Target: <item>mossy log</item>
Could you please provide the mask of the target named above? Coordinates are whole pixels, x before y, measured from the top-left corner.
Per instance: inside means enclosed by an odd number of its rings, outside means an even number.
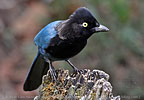
[[[88,69],[80,70],[80,72],[74,73],[73,72],[70,76],[68,70],[64,70],[60,69],[61,70],[56,70],[57,76],[57,82],[54,82],[49,72],[48,73],[47,75],[43,76],[42,84],[39,91],[39,96],[37,96],[33,99],[36,100],[120,100],[120,96],[118,96],[114,97],[112,91],[112,87],[110,83],[109,81],[108,83],[109,75],[104,72],[99,70],[95,70],[91,71]]]

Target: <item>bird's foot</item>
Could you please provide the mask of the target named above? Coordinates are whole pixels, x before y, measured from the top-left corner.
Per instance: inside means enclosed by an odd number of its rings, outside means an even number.
[[[53,81],[57,82],[57,76],[55,70],[55,69],[50,68],[49,70],[52,78],[53,80]]]
[[[73,72],[74,73],[81,73],[81,72],[78,68],[74,67]]]
[[[75,73],[81,73],[79,69],[70,62],[70,60],[65,60],[73,69],[73,73],[77,74]]]

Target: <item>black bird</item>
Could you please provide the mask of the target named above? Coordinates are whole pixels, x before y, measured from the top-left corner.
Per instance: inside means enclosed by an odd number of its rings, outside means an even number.
[[[109,29],[99,23],[88,9],[84,7],[80,7],[66,20],[56,21],[49,24],[45,27],[38,33],[34,39],[35,44],[38,46],[38,51],[37,55],[34,60],[31,66],[31,68],[24,84],[24,90],[26,91],[30,91],[34,90],[38,88],[42,82],[42,76],[48,73],[47,72],[49,69],[50,71],[50,72],[53,77],[54,81],[56,81],[56,76],[54,68],[52,65],[52,62],[55,61],[64,60],[68,63],[73,67],[74,71],[78,71],[78,70],[69,60],[69,59],[77,54],[85,47],[87,43],[87,39],[94,33],[101,32],[107,32]]]

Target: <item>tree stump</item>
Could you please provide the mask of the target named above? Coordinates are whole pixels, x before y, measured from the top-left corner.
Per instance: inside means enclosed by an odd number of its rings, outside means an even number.
[[[52,78],[50,74],[50,72],[48,72],[48,74],[43,76],[42,84],[39,91],[39,96],[37,96],[33,99],[36,100],[120,100],[120,96],[115,96],[114,98],[112,91],[112,87],[110,83],[109,81],[108,83],[109,77],[109,75],[104,72],[99,70],[95,70],[91,71],[88,69],[80,70],[80,72],[74,73],[73,72],[70,76],[68,70],[58,69],[60,70],[56,70],[57,78],[57,82],[55,82]]]

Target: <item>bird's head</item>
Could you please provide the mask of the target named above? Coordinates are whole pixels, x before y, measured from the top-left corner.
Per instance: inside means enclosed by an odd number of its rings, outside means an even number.
[[[79,37],[84,37],[89,38],[93,33],[102,32],[106,32],[110,30],[106,27],[100,24],[88,9],[84,7],[82,7],[78,8],[72,15],[71,14],[68,20],[66,20],[66,23],[65,21],[62,34],[65,38],[66,35],[67,38],[74,37],[72,38]]]

